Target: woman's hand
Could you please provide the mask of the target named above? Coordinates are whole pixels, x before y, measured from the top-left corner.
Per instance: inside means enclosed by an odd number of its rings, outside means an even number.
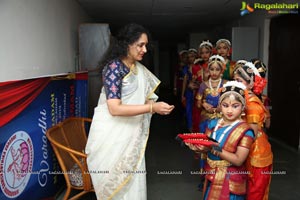
[[[162,102],[155,102],[157,103],[153,103],[153,112],[157,113],[161,115],[166,115],[170,114],[170,112],[176,107],[173,105],[169,105],[168,103]]]

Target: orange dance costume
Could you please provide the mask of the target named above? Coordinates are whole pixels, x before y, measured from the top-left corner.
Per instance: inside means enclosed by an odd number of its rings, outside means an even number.
[[[247,194],[247,200],[267,200],[268,198],[273,160],[273,155],[270,144],[268,140],[268,136],[266,134],[263,130],[264,122],[265,124],[266,119],[270,117],[270,114],[262,102],[256,95],[260,95],[264,88],[266,84],[266,80],[260,74],[254,63],[246,62],[237,67],[234,72],[234,78],[239,81],[246,85],[249,93],[246,97],[246,107],[245,111],[246,115],[246,121],[250,126],[255,127],[256,131],[255,132],[255,139],[250,149],[249,155],[246,162],[246,167],[249,172]]]
[[[249,155],[246,163],[247,169],[250,173],[248,181],[248,186],[247,199],[252,200],[252,199],[259,200],[261,199],[264,200],[268,199],[269,188],[270,186],[271,176],[270,172],[272,171],[273,155],[270,144],[268,140],[268,136],[264,133],[262,129],[264,121],[268,114],[268,113],[264,106],[260,100],[257,96],[254,95],[249,97],[247,101],[246,120],[249,124],[254,123],[258,124],[259,129],[254,142],[251,147]]]

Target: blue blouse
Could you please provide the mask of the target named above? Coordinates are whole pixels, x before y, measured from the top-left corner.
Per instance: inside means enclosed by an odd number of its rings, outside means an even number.
[[[229,125],[228,126],[220,127],[216,132],[216,138],[213,139],[219,140],[222,134],[227,129]],[[223,139],[219,145],[221,147],[223,147],[228,136],[231,131],[233,127],[234,129],[239,123],[235,125],[226,133],[225,134]],[[217,125],[218,119],[213,119],[209,121],[208,126],[209,129],[214,130],[214,127]],[[248,136],[254,139],[254,133],[252,129],[250,129],[245,132],[245,136]],[[220,160],[220,158],[214,155],[210,152],[208,152],[209,159],[210,158],[214,160]]]
[[[130,69],[122,63],[123,62],[119,59],[115,59],[111,61],[103,68],[102,75],[103,85],[105,89],[106,97],[108,99],[121,99],[122,85],[122,80],[130,71]]]

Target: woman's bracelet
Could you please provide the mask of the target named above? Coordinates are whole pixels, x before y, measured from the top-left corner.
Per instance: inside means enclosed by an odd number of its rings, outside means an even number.
[[[154,113],[153,110],[153,102],[151,102],[150,105],[150,113],[153,114]]]

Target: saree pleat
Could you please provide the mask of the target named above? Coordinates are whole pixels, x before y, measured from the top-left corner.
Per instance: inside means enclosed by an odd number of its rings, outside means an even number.
[[[88,166],[96,193],[97,199],[105,200],[108,199],[116,199],[120,200],[124,199],[146,199],[146,176],[144,156],[149,134],[149,128],[151,117],[151,113],[133,116],[113,116],[109,113],[106,101],[106,96],[103,88],[99,100],[98,105],[95,110],[86,147],[87,159]],[[136,66],[138,71],[137,75],[131,72],[122,79],[122,96],[121,98],[122,104],[145,104],[147,99],[152,99],[156,101],[157,97],[154,92],[160,82],[155,76],[137,61]]]

